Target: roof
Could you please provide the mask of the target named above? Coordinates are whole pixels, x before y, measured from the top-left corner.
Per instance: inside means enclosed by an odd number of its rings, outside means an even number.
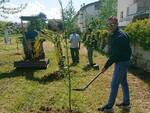
[[[80,11],[85,9],[90,6],[100,3],[102,1],[98,0],[100,1],[93,2],[86,5],[80,8],[80,9],[75,16],[75,17],[78,16]]]
[[[100,3],[100,1],[96,1],[96,2],[91,3],[84,6],[80,8],[80,10],[78,12],[84,9],[85,9],[90,6],[95,5]]]
[[[20,19],[24,21],[33,21],[40,18],[41,19],[45,20],[46,21],[47,20],[46,16],[41,13],[39,15],[35,16],[21,16]]]
[[[31,21],[39,18],[39,16],[21,16],[21,18],[20,16],[21,20],[27,21]]]
[[[93,2],[82,7],[79,11],[84,9],[90,6],[100,3],[100,1],[95,1],[97,2]]]

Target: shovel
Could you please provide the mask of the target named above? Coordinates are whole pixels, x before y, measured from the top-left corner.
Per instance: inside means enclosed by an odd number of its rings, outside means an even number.
[[[97,74],[97,76],[92,79],[85,87],[81,88],[72,89],[72,90],[79,91],[85,91],[97,78],[103,73],[101,72]]]

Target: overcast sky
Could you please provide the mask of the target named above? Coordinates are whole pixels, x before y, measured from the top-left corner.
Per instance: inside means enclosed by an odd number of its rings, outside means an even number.
[[[17,6],[22,3],[27,3],[28,5],[26,9],[21,12],[14,15],[10,15],[8,19],[4,19],[9,21],[12,20],[10,21],[15,21],[19,22],[20,21],[19,18],[20,16],[24,16],[35,15],[39,13],[40,12],[42,12],[46,14],[47,16],[47,18],[52,19],[57,19],[61,17],[60,11],[60,7],[58,1],[59,0],[10,0],[10,3],[5,5],[9,6],[7,7]],[[76,11],[78,11],[80,8],[81,4],[86,3],[84,4],[88,4],[99,0],[72,0]],[[63,7],[67,7],[66,6],[69,0],[62,0],[63,6]],[[1,16],[0,19],[0,20],[4,20]]]

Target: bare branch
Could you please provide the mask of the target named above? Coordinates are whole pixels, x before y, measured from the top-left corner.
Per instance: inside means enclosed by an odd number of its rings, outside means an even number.
[[[20,12],[26,8],[27,6],[27,4],[20,4],[20,6],[16,7],[11,7],[11,8],[7,6],[5,6],[5,3],[10,1],[9,0],[1,0],[0,3],[0,17],[4,17],[5,18],[9,16],[7,15],[19,13]]]

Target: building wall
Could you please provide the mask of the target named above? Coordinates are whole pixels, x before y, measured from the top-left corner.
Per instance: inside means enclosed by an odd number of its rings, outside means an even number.
[[[129,23],[132,22],[134,17],[138,15],[140,15],[144,13],[149,13],[150,16],[150,0],[118,0],[118,6],[117,10],[118,8],[117,14],[119,22],[119,26],[125,26]]]
[[[100,2],[93,2],[95,3],[88,4],[84,6],[78,11],[77,18],[77,23],[82,33],[83,32],[86,30],[86,26],[92,19],[92,18],[96,19],[98,16],[100,6]]]
[[[118,9],[117,14],[117,15],[119,23],[119,26],[123,26],[128,24],[128,23],[132,21],[132,17],[128,18],[125,17],[127,17],[129,15],[133,14],[137,12],[137,4],[133,2],[135,1],[133,0],[118,0],[118,4],[117,11]],[[126,18],[126,20],[128,21],[123,20],[125,19]]]
[[[134,66],[141,68],[146,71],[149,72],[150,72],[150,51],[149,50],[145,50],[138,44],[136,44],[132,46],[133,58],[133,62]]]
[[[147,10],[150,10],[150,0],[137,0],[138,8],[138,12],[143,12]]]

